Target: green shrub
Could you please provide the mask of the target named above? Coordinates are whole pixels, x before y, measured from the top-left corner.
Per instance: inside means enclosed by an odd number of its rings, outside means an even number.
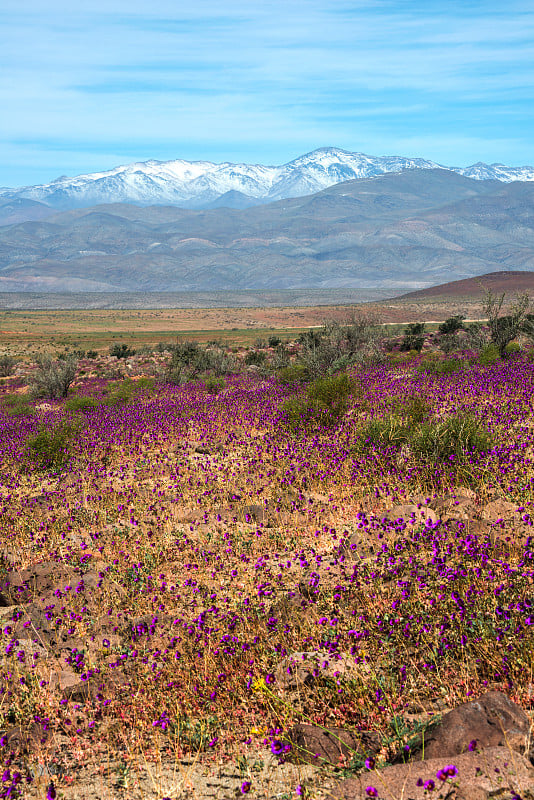
[[[274,335],[270,335],[268,339],[268,345],[273,348],[277,347],[281,344],[281,340],[278,336]]]
[[[510,355],[516,353],[521,352],[521,347],[519,343],[514,341],[506,345],[505,350],[505,355]]]
[[[218,346],[208,350],[195,342],[184,341],[172,347],[171,352],[171,360],[164,375],[167,382],[177,386],[189,381],[194,380],[207,373],[217,376],[221,376],[231,373],[235,367],[235,359]]]
[[[154,389],[155,383],[154,378],[148,377],[143,377],[137,380],[133,380],[130,378],[126,378],[120,381],[109,384],[106,390],[106,395],[104,400],[104,404],[110,407],[131,402],[140,394],[145,391],[150,391]]]
[[[417,352],[421,352],[424,343],[425,333],[425,323],[409,323],[405,329],[403,339],[400,347],[401,351],[407,351],[416,350]]]
[[[134,381],[135,385],[134,390],[138,393],[146,391],[146,392],[150,392],[154,390],[155,384],[155,379],[152,377],[144,376]]]
[[[442,334],[439,338],[438,342],[438,346],[443,353],[447,355],[451,353],[460,348],[460,339],[456,333],[449,333],[447,334]]]
[[[326,322],[320,329],[311,329],[300,334],[299,339],[299,352],[298,361],[306,366],[310,375],[314,378],[326,375],[333,375],[355,364],[376,365],[383,362],[384,358],[383,346],[384,332],[377,319],[371,313],[355,312],[345,325],[335,321]]]
[[[65,410],[70,412],[74,412],[88,409],[93,408],[97,405],[97,401],[94,398],[86,396],[73,395],[66,400],[65,405]]]
[[[205,384],[207,392],[211,394],[216,394],[220,391],[225,387],[226,383],[223,377],[209,376],[205,379]]]
[[[301,428],[307,428],[315,416],[314,411],[309,402],[306,396],[302,397],[296,396],[286,399],[282,405],[281,410],[284,415],[285,422],[287,426],[294,430]]]
[[[464,328],[463,322],[465,318],[463,315],[457,315],[448,318],[438,326],[438,332],[443,336],[448,336],[453,335],[457,333]]]
[[[478,363],[483,366],[490,366],[495,364],[500,360],[500,356],[498,347],[493,343],[491,343],[484,347],[478,358]]]
[[[86,358],[91,359],[96,359],[98,356],[98,352],[95,350],[88,350],[86,353]]]
[[[135,382],[128,378],[127,378],[121,381],[109,384],[107,388],[104,404],[110,407],[126,403],[131,402],[136,392]]]
[[[10,416],[26,416],[34,413],[34,408],[30,404],[28,395],[20,394],[11,394],[3,397],[2,400],[2,407],[6,414]]]
[[[467,350],[471,350],[479,353],[484,347],[487,341],[487,336],[480,322],[473,322],[465,328],[465,330],[462,341],[463,347]]]
[[[421,373],[426,372],[432,374],[451,374],[460,371],[465,368],[465,363],[459,359],[450,359],[438,360],[425,358],[417,367],[417,372]]]
[[[310,379],[310,375],[306,366],[301,363],[296,363],[283,367],[278,373],[278,377],[281,383],[285,385],[289,385],[297,383],[305,383]]]
[[[345,412],[348,403],[348,399],[352,391],[352,383],[347,373],[342,373],[338,375],[319,378],[309,385],[307,391],[309,399],[314,406],[321,409],[335,409],[338,405],[343,406]]]
[[[125,344],[116,344],[111,346],[109,351],[111,356],[116,357],[120,359],[126,359],[136,354],[136,351],[130,348]]]
[[[386,358],[386,362],[394,366],[407,364],[414,357],[418,354],[414,350],[413,353],[407,352],[396,352],[394,351],[387,354]]]
[[[293,397],[285,401],[282,408],[286,416],[286,421],[292,429],[313,424],[321,424],[328,427],[332,427],[339,423],[347,411],[349,403],[349,398],[352,392],[353,385],[346,372],[336,376],[327,376],[316,380],[307,386],[306,394],[302,397]]]
[[[70,423],[63,422],[48,428],[43,427],[33,436],[29,438],[24,449],[25,455],[38,469],[43,470],[59,469],[66,464],[71,456],[71,446],[78,428]]]
[[[415,430],[411,438],[411,448],[414,455],[424,460],[441,461],[448,459],[452,456],[461,461],[469,452],[482,452],[490,450],[491,442],[489,434],[476,419],[468,414],[462,414],[441,421],[437,423],[434,421],[425,423]]]
[[[401,401],[397,401],[394,405],[395,414],[403,418],[408,422],[413,425],[427,420],[431,413],[431,407],[427,400],[419,395],[412,395]]]
[[[266,360],[266,352],[259,350],[261,351],[249,351],[246,355],[244,361],[246,365],[250,365],[263,366]]]

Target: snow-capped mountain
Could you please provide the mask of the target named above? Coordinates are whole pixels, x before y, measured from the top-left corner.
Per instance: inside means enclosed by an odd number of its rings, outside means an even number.
[[[301,156],[283,166],[271,166],[182,160],[137,162],[106,171],[72,177],[63,176],[47,184],[11,189],[0,189],[0,196],[34,200],[59,209],[79,208],[104,203],[122,202],[143,205],[170,205],[188,208],[200,208],[212,206],[224,195],[229,204],[241,207],[311,194],[344,181],[371,177],[405,170],[438,168],[446,169],[477,180],[520,181],[534,181],[534,166],[508,167],[504,165],[478,163],[465,168],[447,167],[428,160],[398,156],[371,156],[326,146]]]

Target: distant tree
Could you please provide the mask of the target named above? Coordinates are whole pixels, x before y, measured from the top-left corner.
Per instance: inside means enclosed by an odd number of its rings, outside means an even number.
[[[6,377],[12,375],[15,369],[15,359],[8,355],[2,355],[0,358],[0,377]]]
[[[457,315],[448,318],[443,322],[439,325],[438,331],[440,335],[450,335],[457,334],[459,331],[464,329],[463,321],[466,318],[462,315]]]
[[[116,357],[120,359],[126,359],[130,357],[135,355],[136,351],[130,348],[125,344],[114,344],[110,349],[110,355]]]
[[[497,348],[501,358],[505,358],[507,345],[523,331],[528,330],[528,310],[530,306],[530,296],[525,292],[516,296],[515,300],[511,307],[509,314],[501,316],[501,311],[504,303],[505,293],[497,296],[489,290],[486,294],[484,301],[483,310],[488,319],[491,341]]]
[[[411,323],[407,325],[404,332],[404,336],[400,347],[401,351],[407,351],[414,350],[418,352],[421,352],[424,342],[425,326],[425,322],[420,322],[416,323]]]

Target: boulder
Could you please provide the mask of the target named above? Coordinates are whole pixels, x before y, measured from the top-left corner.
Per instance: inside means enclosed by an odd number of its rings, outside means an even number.
[[[499,519],[514,519],[517,514],[517,504],[502,499],[498,499],[492,501],[483,507],[481,515],[483,519],[493,522]]]
[[[335,790],[327,796],[332,800],[368,800],[371,795],[384,800],[427,800],[432,797],[454,800],[487,800],[491,797],[497,797],[501,800],[511,800],[515,791],[523,799],[534,798],[534,773],[528,760],[519,754],[512,752],[504,746],[485,749],[481,753],[469,752],[448,760],[445,756],[428,760],[390,766],[380,771],[367,772],[339,783]],[[450,765],[458,772],[444,781],[437,776]],[[369,794],[367,787],[375,787],[377,795]],[[435,789],[431,789],[427,781],[433,781]]]
[[[335,727],[327,729],[316,725],[298,723],[285,735],[285,741],[291,745],[291,749],[285,760],[297,763],[311,763],[315,764],[326,763],[336,765],[349,762],[353,756],[357,754],[364,758],[376,754],[380,746],[380,740],[377,734],[366,731],[358,733]]]
[[[496,691],[490,691],[478,699],[461,705],[444,715],[441,721],[430,726],[419,741],[411,748],[411,757],[416,760],[439,758],[452,758],[473,748],[477,749],[502,746],[517,752],[525,752],[529,743],[530,722],[522,708],[513,702],[503,693]]]

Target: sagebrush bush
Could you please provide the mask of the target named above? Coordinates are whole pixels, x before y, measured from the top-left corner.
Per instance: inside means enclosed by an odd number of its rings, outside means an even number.
[[[0,377],[7,377],[12,375],[15,369],[16,362],[14,358],[8,355],[2,355],[0,358]]]
[[[172,347],[171,354],[171,359],[165,374],[166,381],[173,385],[179,385],[198,378],[207,374],[212,374],[218,377],[231,373],[235,367],[235,359],[218,346],[211,349],[203,348],[197,343],[185,341]]]
[[[38,368],[33,377],[30,388],[31,393],[34,397],[55,399],[63,398],[67,396],[69,388],[74,381],[78,364],[78,359],[72,355],[68,355],[63,359],[55,361],[48,357],[38,359]]]
[[[307,369],[310,375],[315,378],[336,373],[358,363],[369,365],[381,363],[384,359],[382,343],[384,339],[384,331],[378,323],[378,319],[370,314],[360,312],[354,314],[346,324],[335,322],[326,323],[318,330],[310,329],[299,336],[300,353],[298,359]]]
[[[44,470],[59,469],[67,463],[72,454],[72,444],[79,427],[64,421],[52,427],[42,427],[36,434],[29,438],[24,449],[25,457],[38,469]]]

